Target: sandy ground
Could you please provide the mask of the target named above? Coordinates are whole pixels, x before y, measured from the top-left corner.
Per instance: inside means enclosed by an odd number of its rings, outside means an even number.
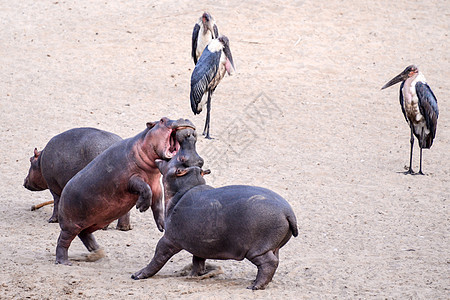
[[[1,2],[0,59],[0,137],[0,178],[2,205],[0,211],[0,298],[67,299],[75,298],[200,299],[448,299],[450,286],[449,215],[448,202],[450,195],[449,58],[450,6],[448,1],[322,1],[280,1],[279,5],[268,1],[204,1],[194,8],[191,1],[163,2],[141,1],[8,1]],[[199,281],[179,276],[180,270],[192,260],[186,251],[174,256],[155,277],[135,282],[129,276],[149,262],[161,233],[157,230],[151,212],[132,212],[133,231],[123,232],[112,229],[95,233],[97,240],[106,249],[107,257],[96,262],[75,261],[71,267],[54,264],[59,225],[47,223],[52,207],[30,212],[31,205],[51,199],[49,191],[31,192],[22,187],[34,147],[43,148],[51,137],[70,128],[92,126],[129,137],[143,130],[146,122],[165,116],[172,118],[189,118],[202,130],[205,114],[193,116],[189,103],[190,76],[193,68],[190,52],[192,27],[204,9],[210,11],[216,19],[220,32],[229,37],[237,72],[221,82],[213,98],[211,132],[214,140],[199,139],[197,149],[213,172],[208,179],[209,185],[249,184],[267,187],[279,193],[289,201],[297,215],[300,234],[280,250],[280,267],[266,290],[253,292],[244,288],[255,278],[256,268],[248,261],[211,261],[223,268],[225,274]],[[411,63],[418,65],[438,98],[440,111],[437,135],[432,150],[424,150],[424,176],[401,175],[409,161],[409,130],[398,104],[398,86],[380,92],[381,86]],[[77,238],[68,252],[71,259],[87,253]],[[415,145],[414,168],[418,170],[418,149]]]

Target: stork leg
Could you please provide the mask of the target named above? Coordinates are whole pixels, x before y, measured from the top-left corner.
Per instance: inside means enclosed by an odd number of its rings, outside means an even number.
[[[420,152],[420,168],[418,174],[423,175],[425,174],[422,171],[422,153],[423,147],[422,149],[422,144],[419,140]],[[421,137],[421,141],[423,141],[423,138],[424,128],[422,128]]]
[[[210,139],[211,139],[210,134],[209,136],[210,122],[210,117],[211,105],[211,101],[212,91],[208,91],[208,99],[206,105],[207,103],[207,113],[203,135],[205,135],[205,138]]]
[[[424,175],[424,173],[422,171],[422,147],[420,147],[420,169],[418,173],[416,174]]]
[[[411,125],[411,135],[410,142],[411,146],[410,153],[410,161],[409,170],[404,173],[406,174],[414,174],[414,172],[412,168],[412,159],[413,151],[414,139],[413,128]]]

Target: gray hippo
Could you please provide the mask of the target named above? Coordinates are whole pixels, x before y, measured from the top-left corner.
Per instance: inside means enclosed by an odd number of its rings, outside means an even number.
[[[190,121],[181,119],[174,121],[163,117],[160,121],[147,123],[147,128],[134,137],[117,142],[98,156],[68,182],[62,193],[59,206],[59,222],[61,230],[56,249],[56,263],[70,265],[68,258],[68,249],[73,239],[78,236],[90,252],[94,251],[93,255],[99,258],[104,255],[92,233],[108,224],[130,210],[135,205],[141,212],[145,211],[151,206],[158,229],[163,232],[164,226],[164,209],[162,199],[162,191],[160,181],[160,173],[155,163],[155,159],[170,159],[179,151],[180,145],[176,138],[176,131],[187,128],[195,129]]]
[[[200,157],[196,151],[196,147],[197,135],[196,130],[191,128],[187,128],[182,130],[178,130],[176,136],[177,140],[180,145],[180,149],[176,155],[178,162],[179,166],[187,167],[196,166],[200,168],[203,166],[204,162],[203,158]],[[169,207],[168,206],[168,202],[170,198],[165,196],[165,208]],[[164,191],[165,195],[170,194],[170,191]]]
[[[34,154],[30,159],[31,165],[27,176],[24,181],[24,187],[32,191],[41,191],[49,188],[54,200],[53,214],[48,221],[52,223],[58,222],[58,206],[60,197],[63,189],[70,179],[96,157],[110,146],[115,143],[123,139],[114,133],[92,128],[74,128],[57,135],[49,141],[42,151],[34,150]],[[117,229],[123,230],[127,230],[131,229],[129,218],[129,213],[120,218],[117,225]]]
[[[150,263],[144,268],[132,275],[132,279],[143,279],[155,275],[171,257],[183,249],[193,254],[193,263],[191,276],[199,276],[205,273],[205,259],[229,259],[242,260],[246,258],[258,267],[256,279],[252,285],[248,287],[254,290],[264,289],[271,280],[277,268],[279,261],[279,249],[288,242],[292,235],[297,236],[298,232],[295,214],[287,201],[277,194],[265,188],[250,186],[236,185],[216,188],[206,185],[203,175],[209,173],[196,166],[184,167],[178,155],[168,162],[157,160],[158,167],[163,175],[163,180],[165,195],[168,199],[168,205],[166,209],[165,232],[157,244],[154,256]]]

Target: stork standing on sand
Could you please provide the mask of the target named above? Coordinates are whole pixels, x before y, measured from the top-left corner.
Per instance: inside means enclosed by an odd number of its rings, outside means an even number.
[[[192,111],[196,114],[200,113],[205,102],[207,106],[207,115],[203,135],[209,139],[211,138],[209,133],[210,125],[211,96],[219,83],[225,75],[225,71],[230,75],[232,67],[234,70],[234,65],[228,38],[225,36],[219,36],[219,38],[211,40],[207,47],[204,50],[193,71],[191,78],[191,82],[190,99]],[[208,97],[204,97],[206,93]]]
[[[195,25],[193,30],[192,39],[192,56],[195,65],[197,62],[205,48],[209,43],[213,39],[218,38],[219,34],[214,18],[208,13],[204,12]]]
[[[438,114],[439,114],[437,100],[427,83],[425,78],[415,65],[410,65],[401,73],[392,79],[380,89],[384,89],[397,83],[401,82],[399,99],[403,114],[411,130],[411,135],[410,142],[411,146],[410,155],[410,163],[409,170],[404,174],[414,174],[412,167],[412,159],[414,139],[414,134],[418,140],[420,149],[420,171],[417,173],[423,175],[422,168],[422,149],[429,149],[431,146],[435,137],[437,124]]]

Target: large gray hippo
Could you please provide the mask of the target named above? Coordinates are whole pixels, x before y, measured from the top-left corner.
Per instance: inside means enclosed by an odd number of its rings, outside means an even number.
[[[298,232],[295,214],[287,201],[277,194],[265,188],[250,186],[236,185],[216,188],[206,185],[203,175],[207,173],[197,166],[185,167],[181,156],[177,155],[168,162],[160,160],[156,161],[163,176],[163,182],[168,204],[166,210],[165,231],[163,236],[158,242],[154,256],[150,263],[144,268],[132,275],[132,279],[143,279],[155,275],[171,257],[183,249],[193,254],[193,264],[191,275],[198,276],[205,273],[205,259],[229,259],[242,260],[246,258],[256,265],[258,269],[256,280],[249,288],[254,289],[264,289],[271,280],[277,268],[279,261],[278,257],[279,249],[288,242],[292,235],[297,236]]]
[[[160,173],[155,163],[155,159],[170,159],[178,152],[180,146],[176,138],[177,130],[194,127],[190,121],[182,119],[174,121],[163,117],[160,121],[147,123],[147,128],[136,136],[116,143],[97,157],[67,183],[61,196],[59,207],[59,222],[61,230],[56,249],[56,263],[70,265],[68,258],[68,249],[73,239],[78,236],[90,252],[102,253],[92,233],[97,230],[102,228],[128,211],[135,205],[141,212],[145,211],[151,206],[158,229],[163,232],[164,224],[164,210],[162,200],[162,191],[160,181]]]
[[[92,128],[75,128],[66,131],[55,136],[49,141],[42,151],[34,150],[34,154],[30,159],[31,166],[27,175],[24,181],[24,187],[32,191],[39,191],[49,189],[54,199],[54,204],[53,213],[48,221],[51,223],[58,222],[58,206],[60,197],[63,189],[69,180],[97,156],[113,144],[123,139],[114,133]],[[130,229],[129,213],[120,218],[117,225],[117,229],[126,230]]]

